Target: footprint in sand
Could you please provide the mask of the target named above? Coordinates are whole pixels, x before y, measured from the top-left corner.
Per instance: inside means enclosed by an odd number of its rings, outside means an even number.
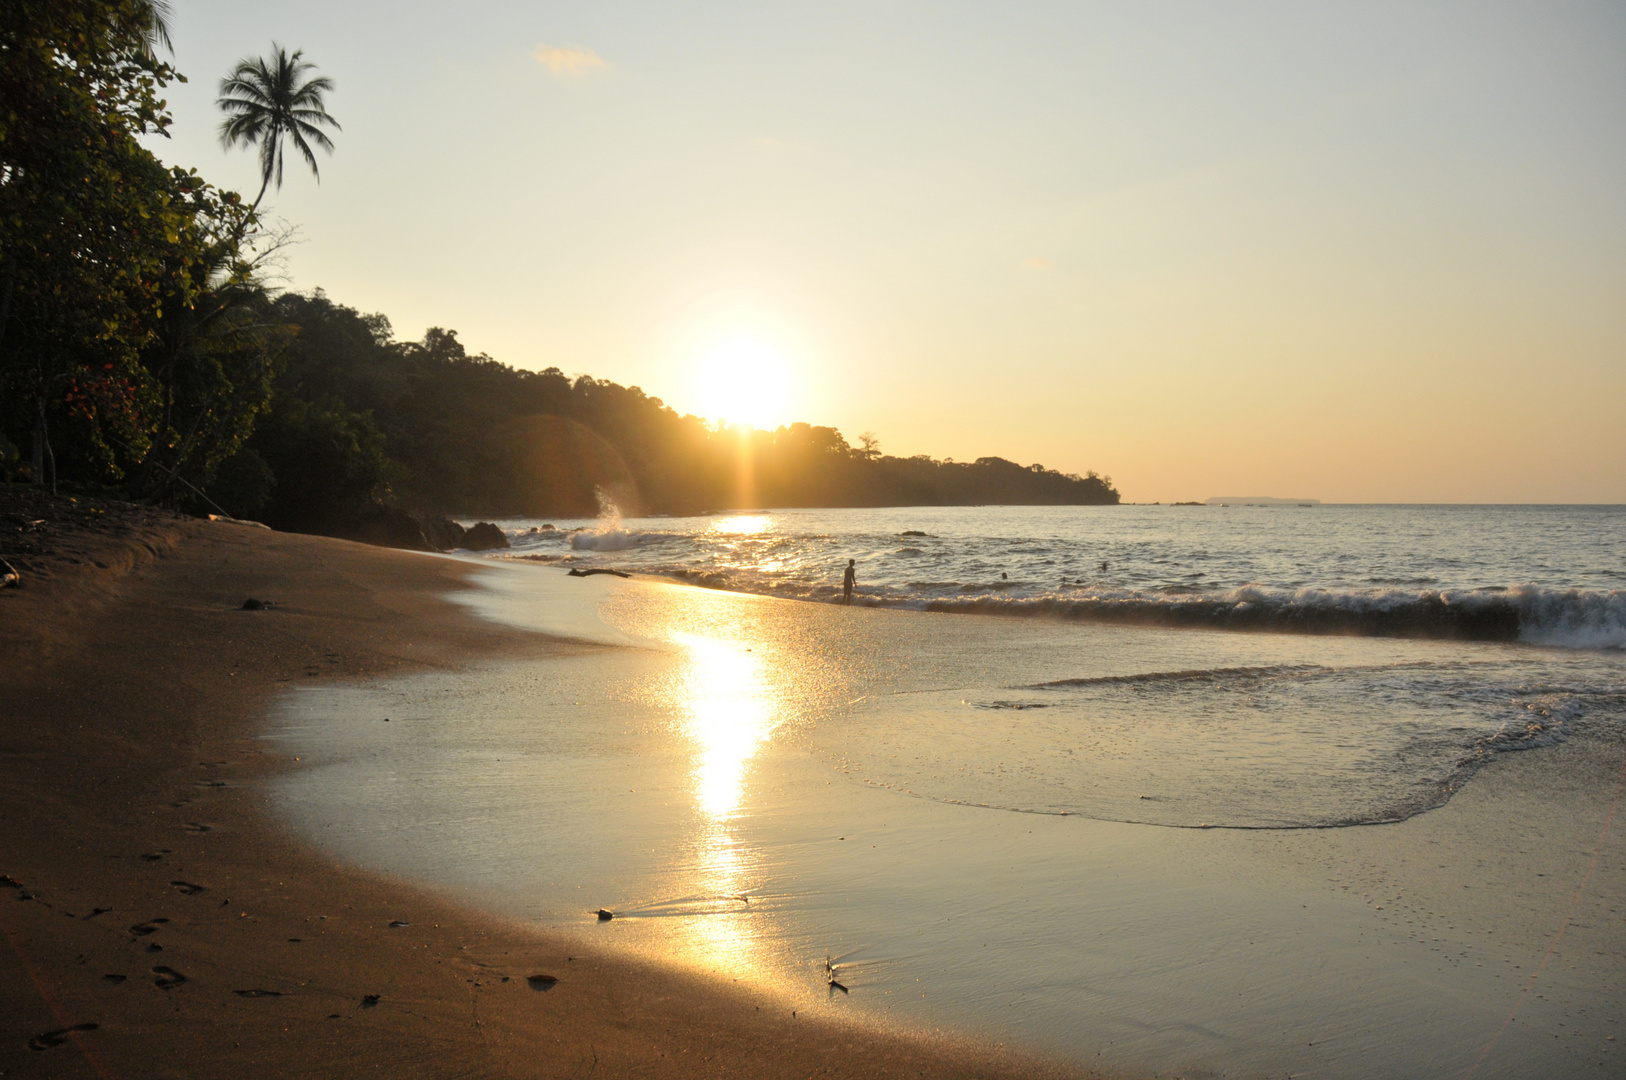
[[[99,1025],[93,1022],[88,1022],[48,1032],[30,1039],[28,1045],[31,1050],[42,1051],[63,1045],[72,1033],[93,1031],[98,1029]]]
[[[171,967],[160,965],[152,968],[151,972],[155,976],[154,983],[158,988],[166,991],[187,982],[188,978]]]
[[[253,999],[257,998],[274,997],[278,997],[283,996],[281,992],[263,989],[246,989],[232,991],[236,996]]]
[[[188,896],[198,894],[207,891],[207,887],[200,885],[180,880],[173,880],[170,884],[183,894]]]
[[[104,974],[102,977],[103,980],[114,985],[122,984],[128,977],[122,974]]]
[[[155,852],[146,853],[139,856],[143,861],[154,862],[161,860],[167,854],[172,853],[172,849],[161,849]]]
[[[145,936],[157,932],[161,925],[166,924],[171,921],[164,917],[156,917],[145,922],[134,924],[128,928],[131,933],[138,936]]]
[[[212,826],[200,823],[186,823],[183,827],[186,831],[200,834],[212,831]]]

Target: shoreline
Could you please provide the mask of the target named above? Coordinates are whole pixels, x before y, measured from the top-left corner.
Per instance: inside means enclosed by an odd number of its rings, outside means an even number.
[[[232,524],[182,521],[128,507],[62,499],[53,503],[80,521],[50,520],[40,553],[24,557],[23,588],[0,593],[0,642],[11,659],[0,676],[0,700],[6,701],[0,808],[10,823],[0,840],[0,916],[0,1068],[6,1075],[191,1076],[250,1066],[290,1075],[336,1076],[371,1067],[406,1076],[698,1075],[783,1076],[788,1068],[835,1076],[907,1075],[1011,1077],[1085,1075],[1081,1070],[955,1039],[796,1016],[778,1002],[695,974],[611,955],[455,904],[431,889],[348,867],[288,834],[270,814],[265,782],[291,766],[261,740],[269,704],[284,687],[434,669],[455,670],[492,655],[559,655],[585,646],[488,624],[446,598],[474,568],[453,560]],[[273,601],[270,611],[240,611],[247,597]],[[539,973],[559,980],[534,989],[526,977]]]

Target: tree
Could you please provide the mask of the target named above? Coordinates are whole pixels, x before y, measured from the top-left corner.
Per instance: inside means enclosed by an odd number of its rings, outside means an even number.
[[[0,6],[0,436],[0,456],[15,441],[33,443],[30,479],[55,486],[59,472],[79,481],[125,483],[132,494],[171,501],[178,488],[194,487],[240,444],[268,399],[279,329],[253,313],[265,300],[241,238],[254,216],[237,194],[213,188],[188,169],[167,168],[137,140],[143,134],[164,134],[170,119],[157,93],[178,74],[154,54],[167,40],[167,5],[159,0],[18,0]]]
[[[325,124],[342,131],[338,122],[325,111],[324,95],[334,88],[328,77],[305,78],[316,66],[302,59],[302,49],[289,53],[273,42],[273,53],[267,58],[245,57],[220,84],[217,106],[228,115],[219,129],[222,143],[227,149],[239,145],[258,146],[263,183],[251,209],[257,209],[273,178],[279,190],[283,182],[284,138],[291,139],[319,181],[319,170],[311,143],[331,153],[334,145],[322,128]]]
[[[140,404],[136,355],[151,337],[160,311],[157,298],[161,252],[181,226],[186,210],[175,203],[177,176],[136,142],[139,135],[164,132],[170,120],[157,93],[176,73],[155,59],[150,45],[163,37],[162,9],[150,0],[10,0],[0,7],[0,225],[0,390],[5,390],[0,424],[32,431],[34,481],[56,483],[57,463],[49,432],[54,418],[61,420],[77,390],[79,404],[101,397],[121,417]]]

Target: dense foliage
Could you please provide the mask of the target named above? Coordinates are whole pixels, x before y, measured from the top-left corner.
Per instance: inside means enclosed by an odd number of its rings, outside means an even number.
[[[744,506],[1117,502],[1111,482],[988,458],[969,463],[883,456],[870,437],[855,449],[833,428],[797,423],[771,431],[718,427],[676,412],[637,388],[558,371],[525,372],[465,351],[453,331],[431,330],[421,342],[395,342],[386,318],[360,314],[321,295],[271,295],[258,278],[254,251],[266,249],[253,207],[186,170],[166,167],[138,141],[171,123],[159,92],[179,76],[150,49],[164,34],[159,0],[8,0],[0,9],[0,480],[99,487],[147,502],[259,516],[282,528],[356,535],[387,506],[435,514],[576,515],[596,513],[606,497],[626,513],[689,512]],[[299,58],[280,49],[263,93],[228,119],[277,114],[242,138],[261,147],[265,185],[278,179],[281,135],[291,131],[325,146],[321,93],[332,87]]]
[[[212,472],[246,437],[269,394],[277,332],[255,314],[265,305],[241,246],[253,217],[234,194],[215,190],[190,171],[166,167],[139,143],[138,136],[164,132],[170,121],[158,92],[177,75],[148,49],[157,24],[152,3],[135,0],[10,0],[0,7],[0,469],[55,486],[57,476],[119,485],[137,496],[163,500]]]

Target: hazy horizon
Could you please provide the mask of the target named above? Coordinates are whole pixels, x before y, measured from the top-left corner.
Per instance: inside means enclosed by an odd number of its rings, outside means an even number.
[[[739,5],[560,4],[540,12],[506,0],[462,6],[455,17],[423,4],[224,6],[177,0],[172,25],[176,64],[191,83],[169,87],[173,139],[148,141],[162,157],[251,196],[259,187],[254,155],[218,147],[215,84],[238,57],[297,47],[338,85],[327,106],[343,126],[318,185],[300,165],[266,201],[301,233],[286,259],[288,286],[389,316],[401,338],[448,326],[470,348],[522,368],[556,367],[639,386],[683,412],[876,432],[885,453],[1002,458],[1112,476],[1128,502],[1203,500],[1231,490],[1341,502],[1626,502],[1626,189],[1626,11],[1603,5],[1367,5],[1347,11],[1261,3],[1218,10],[1199,5],[854,5],[766,12]]]

